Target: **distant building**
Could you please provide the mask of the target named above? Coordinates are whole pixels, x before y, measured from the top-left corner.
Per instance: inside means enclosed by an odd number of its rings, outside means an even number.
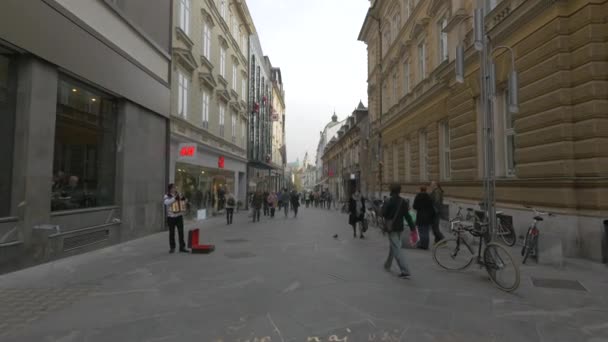
[[[322,157],[326,146],[329,142],[336,134],[345,121],[338,121],[338,117],[334,111],[331,120],[320,133],[320,136],[317,148],[315,161],[316,171],[315,178],[316,176],[315,183],[316,182],[315,186],[321,188],[326,187],[327,178],[324,174],[324,166]]]

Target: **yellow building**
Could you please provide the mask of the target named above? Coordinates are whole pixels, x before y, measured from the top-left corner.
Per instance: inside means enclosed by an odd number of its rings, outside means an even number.
[[[608,12],[607,0],[487,0],[486,30],[493,47],[504,45],[513,48],[519,79],[520,110],[515,115],[507,110],[507,76],[510,70],[510,56],[503,50],[491,55],[497,66],[497,95],[494,100],[496,189],[497,207],[512,219],[518,236],[524,233],[533,216],[524,204],[555,212],[559,217],[544,220],[541,230],[548,242],[552,238],[559,240],[564,254],[602,260],[602,220],[608,218]],[[476,0],[420,0],[390,1],[372,1],[359,37],[368,47],[368,91],[372,138],[382,165],[382,183],[375,182],[376,190],[386,192],[388,183],[401,183],[408,194],[416,193],[419,184],[435,180],[442,182],[452,215],[459,204],[472,206],[481,200],[483,190],[482,117],[480,94],[479,55],[473,46],[473,12]],[[465,47],[465,77],[463,85],[455,80],[455,50],[461,42]]]

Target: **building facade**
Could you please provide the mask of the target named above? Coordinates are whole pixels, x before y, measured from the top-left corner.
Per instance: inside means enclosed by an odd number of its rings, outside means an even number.
[[[286,113],[285,96],[285,92],[280,68],[271,67],[272,79],[272,104],[271,111],[272,133],[272,163],[276,170],[276,178],[273,182],[272,190],[277,191],[285,187],[286,148],[285,131]]]
[[[327,165],[325,176],[327,179],[328,188],[333,198],[340,202],[347,201],[351,194],[356,191],[360,191],[366,197],[373,197],[373,194],[368,193],[367,181],[369,169],[367,160],[368,142],[369,131],[368,126],[368,109],[360,102],[358,106],[339,129],[336,136],[329,142],[325,149],[323,157],[324,165]]]
[[[247,128],[248,124],[247,107],[249,88],[248,58],[249,54],[249,37],[255,30],[246,3],[234,0],[175,0],[173,4],[173,46],[170,157],[170,178],[189,199],[192,206],[191,217],[196,216],[203,209],[208,216],[223,210],[226,193],[232,193],[241,206],[246,202],[247,142]]]
[[[532,206],[557,213],[557,218],[544,221],[543,236],[560,241],[564,255],[601,260],[602,221],[608,217],[608,139],[605,134],[608,123],[608,50],[606,46],[608,1],[588,0],[553,1],[531,0],[494,0],[485,2],[487,31],[492,47],[507,46],[513,49],[516,69],[519,73],[519,112],[513,113],[508,106],[509,95],[506,83],[511,66],[510,54],[504,49],[497,49],[491,56],[496,64],[496,95],[494,103],[495,158],[497,207],[512,221],[518,235],[524,234],[532,215],[523,205]],[[479,54],[474,50],[473,13],[476,2],[469,0],[423,0],[387,1],[373,0],[359,37],[368,46],[368,93],[372,138],[379,142],[373,154],[376,175],[371,177],[376,191],[386,193],[390,183],[400,183],[407,194],[414,194],[419,184],[441,180],[452,215],[459,205],[473,206],[482,199],[483,155],[482,137],[483,112],[480,100],[480,73]],[[455,80],[455,54],[458,43],[465,47],[464,83]]]
[[[3,120],[0,133],[3,162],[0,168],[0,273],[87,251],[160,231],[164,225],[164,212],[161,200],[168,178],[167,137],[170,108],[171,55],[170,50],[171,5],[163,0],[97,1],[34,0],[30,1],[8,0],[0,3],[0,114]]]
[[[263,191],[269,191],[278,189],[276,183],[284,177],[279,171],[279,166],[274,164],[272,160],[273,134],[272,108],[273,98],[273,83],[270,60],[264,56],[258,35],[250,35],[249,68],[250,72],[249,79],[248,110],[249,115],[248,136],[249,140],[248,157],[248,190],[250,194],[259,189]]]
[[[327,188],[327,165],[323,163],[323,157],[325,149],[327,145],[330,141],[337,133],[346,120],[338,121],[338,118],[335,112],[334,112],[329,123],[324,127],[323,131],[320,132],[320,136],[317,148],[315,160],[316,172],[316,180],[317,182],[316,187],[322,190]]]

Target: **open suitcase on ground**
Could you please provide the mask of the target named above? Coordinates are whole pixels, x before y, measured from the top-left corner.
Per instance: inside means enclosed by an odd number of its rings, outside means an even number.
[[[200,244],[200,230],[198,228],[189,230],[188,235],[188,247],[191,249],[191,253],[198,254],[209,254],[215,250],[215,245],[207,244]]]

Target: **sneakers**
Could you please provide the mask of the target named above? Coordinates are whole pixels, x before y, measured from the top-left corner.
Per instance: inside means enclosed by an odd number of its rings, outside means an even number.
[[[180,248],[179,252],[182,253],[190,253],[190,251],[188,249],[184,248]]]
[[[399,276],[399,278],[404,279],[409,279],[410,275],[409,273],[404,273],[402,272]]]
[[[175,249],[173,248],[171,248],[169,252],[170,254],[175,253]]]

